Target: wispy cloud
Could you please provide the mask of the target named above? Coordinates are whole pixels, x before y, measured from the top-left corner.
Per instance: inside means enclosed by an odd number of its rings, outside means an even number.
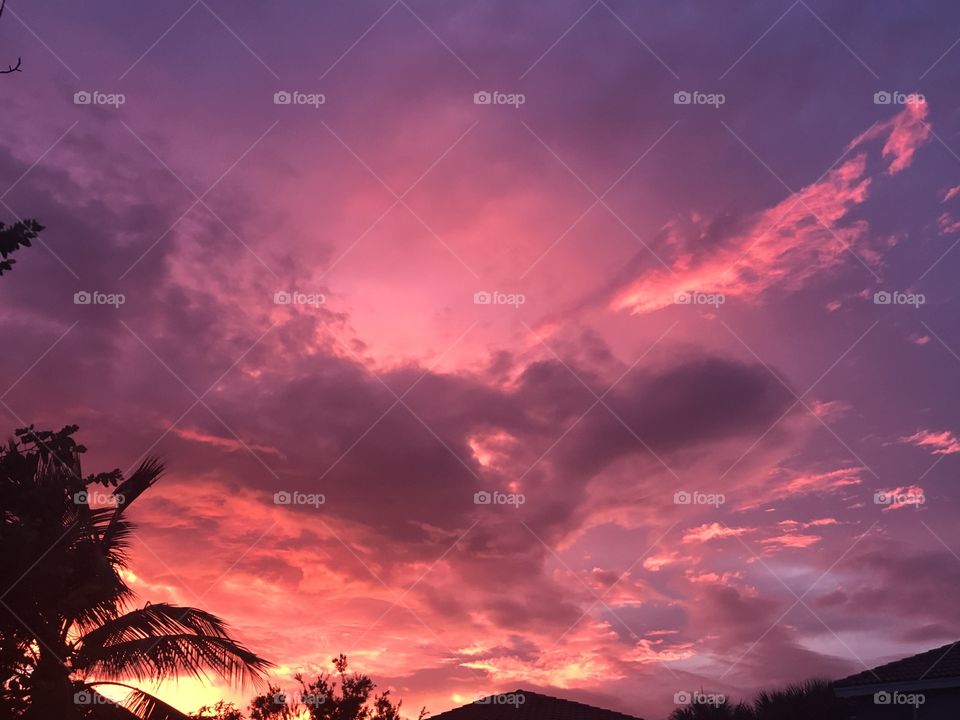
[[[941,431],[921,430],[914,434],[900,438],[900,442],[913,445],[928,450],[935,455],[948,455],[960,452],[960,439],[952,431]]]

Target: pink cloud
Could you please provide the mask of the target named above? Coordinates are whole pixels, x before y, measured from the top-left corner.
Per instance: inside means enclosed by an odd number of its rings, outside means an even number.
[[[911,164],[916,150],[930,139],[931,129],[925,119],[928,112],[928,106],[925,101],[906,103],[904,110],[885,122],[877,124],[859,136],[847,148],[855,148],[863,142],[887,136],[882,150],[882,156],[891,161],[887,171],[891,176],[901,171]]]
[[[817,416],[824,419],[828,419],[841,417],[847,414],[851,408],[850,404],[846,402],[837,400],[831,401],[815,401],[811,404],[811,408]]]
[[[779,535],[761,540],[761,544],[766,545],[775,545],[784,548],[806,548],[818,542],[822,539],[820,536],[807,534],[788,534]]]
[[[678,553],[674,552],[664,552],[666,553],[652,554],[643,561],[642,566],[646,569],[652,572],[657,572],[667,566],[678,562],[682,560]]]
[[[785,495],[816,493],[830,493],[844,487],[861,484],[862,480],[860,476],[864,468],[845,468],[823,473],[802,474],[790,479],[785,488]]]
[[[955,434],[949,431],[936,432],[928,430],[921,430],[913,435],[900,438],[900,442],[914,445],[921,448],[928,448],[933,455],[947,455],[960,452],[960,441]]]
[[[741,509],[753,509],[766,503],[808,495],[829,495],[840,491],[845,488],[860,485],[862,481],[861,475],[865,468],[851,467],[816,473],[796,473],[780,470],[774,473],[766,486],[760,489],[751,500],[744,504]]]
[[[702,572],[697,572],[690,570],[685,573],[685,577],[692,583],[702,584],[731,586],[735,585],[737,581],[743,581],[743,574],[738,571],[717,573],[712,571]]]
[[[834,518],[828,517],[826,518],[821,518],[806,522],[801,522],[793,520],[783,520],[778,523],[780,526],[791,529],[799,528],[820,527],[834,525],[838,525],[839,521]]]
[[[701,292],[751,300],[775,286],[795,291],[813,277],[848,259],[848,253],[857,252],[868,262],[878,262],[878,252],[865,244],[869,228],[864,221],[850,219],[851,210],[866,201],[871,180],[866,173],[866,154],[860,153],[848,159],[819,180],[796,191],[773,206],[744,219],[732,229],[720,231],[694,214],[682,231],[678,222],[667,225],[663,245],[675,252],[671,264],[640,276],[614,295],[609,307],[616,311],[627,310],[632,314],[650,313],[672,305],[679,294]],[[848,150],[873,139],[887,137],[881,155],[891,161],[887,172],[894,174],[909,166],[917,149],[928,140],[931,131],[925,120],[926,104],[909,104],[901,113],[861,134],[850,143]],[[713,252],[703,252],[704,241],[709,239]]]
[[[227,438],[205,433],[199,430],[190,428],[174,428],[172,432],[180,438],[193,442],[205,444],[232,452],[254,450],[275,455],[279,457],[283,457],[282,453],[276,448],[251,442],[247,443],[237,438]]]
[[[946,203],[955,197],[960,193],[960,185],[951,187],[947,190],[943,197],[942,202]]]
[[[683,542],[706,542],[714,539],[739,536],[749,532],[749,528],[734,528],[725,526],[715,522],[702,525],[687,531],[683,538]]]
[[[960,230],[960,221],[949,212],[943,212],[938,218],[938,226],[941,234],[944,235],[952,234]]]
[[[926,502],[925,494],[923,488],[916,485],[911,485],[904,487],[897,487],[890,489],[878,491],[875,495],[875,500],[876,504],[885,505],[882,511],[886,512],[907,507],[912,508],[917,508]]]
[[[611,302],[612,310],[629,310],[632,315],[656,311],[673,304],[676,295],[696,291],[721,294],[730,297],[753,299],[772,287],[781,285],[793,289],[802,285],[806,280],[844,260],[849,247],[857,245],[866,235],[866,223],[858,222],[841,225],[851,208],[865,201],[870,181],[865,175],[866,159],[862,154],[848,160],[821,180],[803,188],[772,207],[749,218],[743,228],[711,254],[700,252],[681,252],[669,268],[647,273],[617,294]],[[671,245],[686,245],[675,226],[667,229]],[[693,223],[693,232],[698,238],[707,235],[711,229],[702,221]]]

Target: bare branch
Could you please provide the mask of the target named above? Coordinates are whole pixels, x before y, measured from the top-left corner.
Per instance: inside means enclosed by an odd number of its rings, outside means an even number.
[[[21,72],[21,68],[22,60],[18,56],[18,63],[14,66],[9,66],[8,64],[8,69],[4,70],[0,70],[0,74],[9,74],[15,72]]]
[[[4,70],[0,70],[0,74],[10,74],[14,72],[21,72],[22,59],[19,56],[16,66],[8,65],[8,69]],[[0,0],[0,16],[1,18],[6,4],[6,0]]]

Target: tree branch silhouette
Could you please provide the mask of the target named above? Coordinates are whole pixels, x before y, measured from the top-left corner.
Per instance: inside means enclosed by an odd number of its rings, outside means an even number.
[[[0,70],[0,74],[10,74],[16,72],[21,72],[22,58],[18,57],[17,63],[14,67],[13,65],[8,65],[8,69],[4,70]],[[1,18],[6,4],[6,0],[0,0],[0,16]]]

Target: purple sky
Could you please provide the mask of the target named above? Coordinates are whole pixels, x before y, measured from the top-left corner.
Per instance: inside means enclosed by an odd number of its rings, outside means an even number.
[[[89,471],[134,465],[147,452],[163,455],[171,472],[138,508],[133,585],[143,600],[196,604],[226,617],[250,646],[277,663],[276,681],[321,668],[339,651],[405,699],[406,709],[438,712],[485,693],[527,687],[653,718],[668,713],[675,691],[701,688],[747,697],[754,689],[818,675],[834,678],[957,638],[960,535],[955,521],[960,441],[960,325],[957,319],[960,222],[960,9],[955,3],[704,2],[437,0],[123,3],[10,2],[0,24],[0,66],[23,58],[23,72],[0,78],[5,114],[0,149],[2,221],[37,216],[48,228],[1,281],[0,407],[6,427],[80,425]],[[162,690],[187,709],[236,691],[185,682]],[[324,503],[275,505],[276,492],[323,495]],[[475,504],[478,490],[513,504]]]

